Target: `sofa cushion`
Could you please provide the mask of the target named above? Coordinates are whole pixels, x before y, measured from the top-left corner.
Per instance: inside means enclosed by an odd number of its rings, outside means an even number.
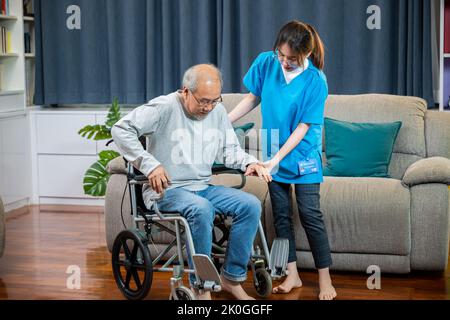
[[[343,95],[337,96],[330,95],[327,101],[325,112],[325,116],[331,118],[343,121],[356,122],[389,122],[402,121],[402,126],[394,148],[394,152],[408,154],[417,155],[422,157],[426,157],[425,130],[424,120],[427,107],[426,103],[423,99],[412,97],[372,94],[361,95],[347,96]]]
[[[450,113],[446,112],[432,111],[427,111],[425,119],[426,138],[427,152],[427,157],[441,157],[450,158]]]
[[[426,102],[422,98],[375,94],[367,94],[363,95],[330,95],[327,101],[324,116],[339,120],[353,122],[387,122],[402,121],[402,126],[395,144],[389,172],[390,176],[396,179],[402,179],[404,173],[409,166],[418,159],[426,157],[425,128],[425,115],[427,108]],[[396,156],[399,154],[403,156]]]
[[[388,177],[388,170],[391,159],[394,144],[401,126],[401,122],[385,123],[353,123],[325,118],[325,125],[327,164],[324,170],[324,175],[331,176],[356,177]]]
[[[253,123],[255,124],[254,128],[249,131],[246,136],[246,149],[253,150],[261,150],[260,133],[260,129],[262,128],[262,124],[260,107],[257,107],[252,111],[241,119],[232,124],[235,126],[241,126],[247,123]],[[244,94],[223,94],[223,103],[228,113],[232,111],[246,95]]]
[[[410,219],[410,196],[409,189],[405,188],[399,180],[380,178],[355,178],[327,177],[321,187],[321,205],[332,253],[360,253],[406,255],[410,253],[411,242]],[[311,250],[304,231],[301,226],[295,201],[292,201],[292,208],[295,234],[297,250]],[[272,240],[275,236],[270,198],[269,196],[265,205],[266,213],[265,218],[268,239]],[[296,199],[292,191],[292,200]]]

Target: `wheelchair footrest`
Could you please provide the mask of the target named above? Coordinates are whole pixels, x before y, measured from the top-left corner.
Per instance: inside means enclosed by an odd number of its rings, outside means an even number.
[[[205,255],[199,254],[194,254],[193,257],[193,262],[198,275],[205,289],[209,291],[218,292],[221,290],[221,282],[219,274],[213,263],[209,257]]]
[[[283,277],[286,273],[287,266],[289,253],[289,240],[282,238],[276,238],[273,243],[270,253],[270,260],[272,269],[271,272],[271,277],[276,279]]]

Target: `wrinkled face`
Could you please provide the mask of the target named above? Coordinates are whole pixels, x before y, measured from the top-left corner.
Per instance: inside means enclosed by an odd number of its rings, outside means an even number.
[[[184,106],[187,113],[192,117],[198,120],[202,120],[207,117],[210,112],[216,107],[216,105],[222,101],[221,92],[221,85],[220,81],[214,81],[208,80],[206,81],[199,81],[196,92],[193,92],[187,88],[183,88],[182,94],[184,98],[185,105]]]

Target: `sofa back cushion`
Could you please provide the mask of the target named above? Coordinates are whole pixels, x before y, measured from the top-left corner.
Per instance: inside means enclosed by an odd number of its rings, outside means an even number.
[[[330,95],[327,101],[325,112],[325,116],[331,118],[343,121],[354,122],[363,122],[380,123],[401,121],[402,125],[396,141],[389,169],[389,175],[396,179],[402,179],[407,168],[413,163],[427,156],[425,137],[425,115],[427,107],[426,103],[422,98],[374,94],[368,94],[364,95]]]
[[[427,157],[441,157],[450,158],[450,112],[427,111],[425,119],[425,129],[426,137],[427,153]]]
[[[350,122],[361,122],[380,123],[401,121],[402,125],[396,141],[389,169],[389,175],[393,178],[401,180],[408,166],[421,159],[427,157],[427,153],[425,137],[425,115],[427,108],[426,101],[420,98],[377,94],[367,94],[363,95],[330,95],[327,100],[325,110],[325,116],[333,119]],[[260,108],[255,108],[253,111],[238,121],[235,125],[241,125],[250,122],[255,123],[255,127],[249,134],[251,141],[257,141],[256,146],[253,142],[250,146],[250,150],[261,150],[261,143],[259,137],[259,131],[262,125]],[[223,97],[225,106],[228,112],[234,109],[239,102],[245,97],[245,94],[224,94]],[[325,153],[323,159],[326,164]]]
[[[232,125],[235,126],[240,126],[244,125],[248,123],[254,123],[254,127],[247,133],[247,150],[253,155],[259,158],[260,150],[261,152],[260,130],[262,126],[262,123],[260,107],[257,107],[252,111],[241,119]],[[232,111],[246,95],[244,94],[223,94],[223,103],[228,113]]]

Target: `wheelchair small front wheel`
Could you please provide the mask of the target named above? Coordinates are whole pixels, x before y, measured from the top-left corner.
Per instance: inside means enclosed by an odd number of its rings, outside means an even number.
[[[180,286],[180,287],[175,288],[175,293],[177,301],[178,300],[196,300],[196,298],[192,290],[184,286]],[[170,300],[175,300],[172,294],[170,296]]]
[[[272,293],[272,279],[268,271],[264,268],[257,268],[255,272],[254,286],[259,297],[266,298]]]
[[[153,268],[149,250],[146,244],[146,240],[136,231],[126,230],[119,233],[114,242],[112,252],[112,265],[113,273],[117,286],[125,297],[130,300],[139,300],[146,297],[151,287],[153,274]]]

